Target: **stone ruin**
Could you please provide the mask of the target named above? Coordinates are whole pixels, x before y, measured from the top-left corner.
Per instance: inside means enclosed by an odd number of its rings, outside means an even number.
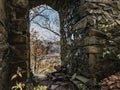
[[[7,88],[13,86],[16,82],[16,81],[29,83],[30,79],[30,46],[29,42],[30,42],[29,36],[30,38],[29,29],[29,9],[42,4],[46,4],[52,7],[59,12],[60,16],[61,31],[61,55],[62,65],[67,69],[67,73],[70,75],[75,77],[75,78],[79,77],[83,77],[90,80],[94,80],[95,79],[99,81],[100,80],[105,77],[114,73],[120,71],[120,60],[118,60],[114,54],[120,54],[120,46],[119,48],[120,42],[120,1],[118,0],[63,0],[9,0],[0,0],[0,56],[0,90],[8,90],[11,88]],[[109,51],[111,51],[114,53],[111,55],[106,56],[108,57],[103,57],[104,51],[105,53],[106,46],[109,47]],[[16,80],[11,80],[11,77],[18,72],[22,72],[22,78],[17,76]],[[115,42],[111,43],[110,44],[109,38],[113,40]]]

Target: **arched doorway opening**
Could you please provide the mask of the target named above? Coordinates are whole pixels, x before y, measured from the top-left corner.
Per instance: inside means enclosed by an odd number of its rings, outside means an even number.
[[[55,70],[55,66],[61,65],[60,46],[60,24],[59,13],[50,7],[51,6],[45,5],[41,5],[30,9],[29,13],[30,27],[30,68],[33,73],[35,76],[44,77],[47,73],[54,72]]]

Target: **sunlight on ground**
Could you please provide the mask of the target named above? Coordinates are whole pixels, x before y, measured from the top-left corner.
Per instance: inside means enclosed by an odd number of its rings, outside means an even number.
[[[49,54],[45,56],[41,62],[37,63],[37,70],[34,72],[32,73],[36,76],[41,77],[45,77],[46,75],[46,74],[56,71],[54,68],[54,66],[62,65],[61,64],[61,62],[59,53],[55,53],[53,54]],[[33,62],[33,64],[34,64],[34,63]]]
[[[47,86],[42,86],[38,85],[36,88],[35,86],[33,90],[47,90]]]

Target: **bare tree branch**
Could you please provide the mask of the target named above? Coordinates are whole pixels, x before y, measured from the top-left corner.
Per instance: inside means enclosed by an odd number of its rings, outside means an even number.
[[[49,20],[49,18],[42,14],[45,10],[53,10],[51,9],[46,8],[44,9],[40,12],[36,11],[36,13],[33,9],[32,12],[33,10],[34,14],[30,20],[30,22],[38,16],[44,17],[44,18]]]
[[[51,29],[50,23],[51,24],[50,18],[43,13],[44,11],[48,10],[52,10],[53,12],[53,9],[48,7],[47,5],[43,5],[32,9],[32,12],[30,14],[30,22],[32,22],[36,24],[40,27],[45,29],[53,33],[58,36],[60,36],[60,34]],[[45,18],[47,21],[44,22],[46,23],[40,24],[39,21],[35,21],[34,19],[38,16]],[[40,8],[42,8],[41,12],[40,9]]]
[[[60,34],[56,32],[53,30],[52,30],[49,28],[40,24],[37,22],[33,20],[33,22],[42,28],[46,29],[46,30],[50,31],[55,34],[59,36],[60,36]]]

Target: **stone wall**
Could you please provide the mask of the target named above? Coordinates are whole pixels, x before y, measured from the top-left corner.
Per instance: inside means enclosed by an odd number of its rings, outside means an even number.
[[[0,0],[0,11],[3,13],[0,13],[0,75],[0,89],[5,90],[9,90],[5,88],[7,84],[6,80],[10,81],[9,84],[11,86],[15,85],[16,81],[23,82],[21,83],[28,81],[29,77],[30,64],[29,53],[30,48],[29,47],[29,16],[29,9],[31,8],[45,3],[51,6],[56,10],[58,10],[58,11],[60,15],[61,31],[60,29],[61,35],[61,49],[62,65],[66,67],[68,71],[68,74],[72,75],[76,73],[77,75],[81,75],[90,78],[97,78],[97,81],[98,80],[106,76],[115,72],[120,71],[120,62],[115,55],[119,54],[120,52],[119,44],[120,38],[120,1],[116,0],[64,0],[66,1],[60,0],[54,0],[54,4],[52,1],[48,0],[38,0],[38,2],[37,3],[31,0],[29,0],[31,4],[29,4],[28,0],[7,0],[5,5],[4,2],[5,0]],[[15,74],[19,75],[16,79],[12,80],[10,80],[13,75],[15,75]],[[22,73],[22,77],[20,76],[18,72]],[[6,16],[5,13],[5,7],[6,9]],[[111,50],[112,54],[109,54]],[[110,39],[114,41],[112,41],[108,40]],[[9,75],[8,77],[7,79],[7,75]],[[109,47],[111,48],[106,48]]]
[[[29,7],[28,9],[29,1],[27,0],[8,0],[10,1],[6,1],[6,22],[8,37],[9,48],[8,51],[8,58],[9,58],[7,62],[9,67],[9,75],[10,87],[16,85],[16,82],[22,83],[26,83],[27,82],[27,78],[29,78],[29,70],[30,66],[29,59],[30,58],[29,55],[29,49],[30,51],[29,44]],[[15,78],[11,80],[16,74],[18,76],[16,77]]]
[[[61,52],[63,63],[68,69],[68,74],[69,72],[72,76],[75,73],[88,77],[97,78],[97,80],[101,79],[117,71],[120,71],[119,64],[120,66],[120,60],[116,59],[115,53],[116,55],[120,53],[119,43],[115,43],[119,41],[120,35],[119,37],[120,29],[119,31],[120,25],[120,9],[119,5],[120,1],[104,0],[86,0],[78,1],[80,0],[75,0],[70,2],[70,1],[66,3],[66,5],[63,5],[63,9],[67,11],[67,12],[65,12],[63,20],[61,22],[62,26],[61,24],[62,30],[61,28],[62,39],[61,37],[62,52]],[[110,47],[109,50],[111,54],[104,56],[103,57],[104,50],[106,47]],[[111,44],[109,40],[109,39],[114,40],[114,44]],[[67,5],[67,10],[65,8]],[[110,38],[109,36],[108,34],[110,34]]]
[[[8,84],[7,79],[8,81],[7,76],[8,72],[7,57],[5,57],[5,53],[6,53],[8,47],[7,36],[7,31],[5,25],[5,17],[6,19],[5,14],[6,16],[5,11],[5,1],[4,0],[0,0],[0,90],[5,90],[6,89],[7,90],[7,87],[6,87]]]

